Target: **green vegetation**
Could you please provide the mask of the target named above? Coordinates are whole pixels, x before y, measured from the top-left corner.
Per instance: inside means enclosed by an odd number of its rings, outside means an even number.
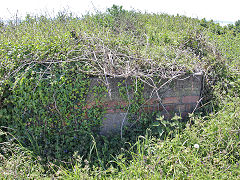
[[[151,14],[132,11],[127,11],[120,7],[114,5],[105,12],[77,17],[63,13],[54,18],[49,18],[44,16],[34,17],[27,15],[25,19],[17,22],[11,20],[8,24],[0,23],[0,127],[0,177],[7,179],[38,179],[42,178],[83,179],[103,179],[107,178],[118,179],[157,179],[161,178],[172,179],[236,179],[240,177],[240,140],[239,93],[240,81],[239,70],[240,44],[239,21],[234,25],[223,27],[210,21],[194,19],[181,16],[171,16],[164,14]],[[122,137],[106,137],[99,135],[98,128],[101,124],[102,116],[105,110],[98,105],[102,97],[97,96],[108,89],[104,86],[96,86],[89,91],[90,78],[95,76],[104,77],[110,76],[119,77],[130,77],[136,80],[137,90],[129,108],[129,118],[134,118],[134,113],[138,112],[143,101],[141,95],[143,80],[156,75],[160,78],[168,78],[195,72],[203,72],[205,76],[205,99],[201,106],[201,113],[191,115],[186,123],[175,116],[170,122],[155,114],[144,114],[139,121],[135,131],[124,130]],[[89,92],[93,95],[96,106],[86,111],[86,97]],[[119,90],[123,98],[127,99],[126,94],[128,90],[123,84],[119,83]]]

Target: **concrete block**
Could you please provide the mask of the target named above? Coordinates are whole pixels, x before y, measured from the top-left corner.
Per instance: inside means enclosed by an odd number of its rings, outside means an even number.
[[[192,112],[196,106],[197,102],[200,98],[202,82],[202,74],[195,74],[191,75],[185,75],[177,78],[170,81],[167,79],[161,79],[158,77],[153,77],[156,81],[157,88],[153,87],[154,83],[148,79],[143,85],[143,92],[137,91],[142,93],[142,97],[145,99],[145,103],[142,104],[139,113],[143,111],[148,112],[156,111],[160,111],[166,117],[170,117],[176,113],[180,115],[184,118],[188,116],[188,113]],[[92,78],[89,88],[90,88],[90,92],[87,96],[87,106],[84,108],[86,109],[90,108],[96,105],[95,101],[96,95],[99,99],[99,103],[97,105],[101,107],[105,110],[104,118],[100,129],[100,133],[104,135],[114,133],[120,133],[123,119],[125,121],[123,127],[128,125],[127,117],[126,119],[127,112],[124,112],[129,105],[128,98],[133,99],[134,95],[136,91],[136,81],[130,78],[108,78],[102,79],[96,78]],[[96,91],[93,87],[98,87],[101,86],[105,86],[107,91],[93,92]],[[123,98],[120,93],[120,88],[124,88],[122,89],[129,93]],[[125,89],[128,88],[128,91]]]
[[[100,134],[105,135],[109,135],[114,133],[115,134],[119,133],[119,135],[121,131],[121,127],[124,128],[124,126],[125,126],[129,124],[127,120],[127,114],[128,113],[124,112],[116,113],[106,113],[104,116],[103,123],[101,127],[100,128]]]

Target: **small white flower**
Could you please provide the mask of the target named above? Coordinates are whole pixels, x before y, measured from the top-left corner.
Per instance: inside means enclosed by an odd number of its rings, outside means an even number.
[[[194,148],[199,149],[199,145],[198,144],[194,144]]]

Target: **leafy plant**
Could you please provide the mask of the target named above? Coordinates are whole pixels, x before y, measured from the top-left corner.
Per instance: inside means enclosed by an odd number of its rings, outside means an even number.
[[[181,129],[182,131],[183,126],[183,122],[179,121],[182,119],[180,116],[175,115],[171,120],[164,118],[164,116],[158,115],[156,119],[156,121],[151,124],[152,130],[153,135],[158,135],[159,138],[164,139],[167,137],[171,136],[175,136]]]
[[[152,14],[125,10],[120,6],[114,6],[106,11],[80,17],[74,17],[70,14],[60,13],[55,18],[27,15],[25,20],[5,23],[0,28],[0,126],[4,128],[9,127],[12,133],[22,145],[20,149],[15,143],[5,149],[10,154],[4,154],[1,148],[1,178],[41,178],[47,175],[40,163],[31,159],[36,155],[40,155],[45,162],[46,169],[46,162],[53,162],[57,165],[48,167],[59,170],[50,175],[67,179],[82,177],[91,178],[141,179],[148,178],[158,179],[163,178],[195,179],[228,178],[238,179],[239,175],[239,81],[239,59],[240,55],[239,36],[235,25],[223,27],[211,21],[194,19],[182,16],[172,16],[165,14]],[[155,83],[160,82],[152,77],[170,78],[187,73],[200,72],[205,72],[204,80],[208,87],[212,91],[211,102],[208,97],[206,104],[211,107],[201,116],[192,116],[191,121],[184,130],[181,120],[177,116],[171,120],[167,120],[152,113],[139,113],[144,102],[143,93],[145,80],[151,80]],[[91,78],[99,76],[105,77],[132,77],[135,86],[126,86],[124,82],[119,84],[119,92],[122,98],[128,101],[130,105],[128,118],[132,123],[136,122],[134,130],[124,130],[121,136],[102,137],[98,132],[103,116],[104,110],[101,106],[101,96],[96,96],[106,92],[106,86],[100,85],[89,90]],[[95,105],[88,109],[86,99],[88,94],[96,95],[93,99]],[[81,158],[73,160],[72,156],[77,150]],[[149,134],[144,136],[147,128],[151,129],[153,137]],[[128,96],[127,91],[135,92],[132,98]],[[6,136],[1,137],[1,143],[5,141]]]

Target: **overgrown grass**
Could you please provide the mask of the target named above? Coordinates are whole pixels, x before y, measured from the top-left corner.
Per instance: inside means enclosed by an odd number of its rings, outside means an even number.
[[[60,166],[57,170],[55,166],[54,167],[56,174],[52,175],[64,179],[99,179],[103,178],[122,179],[157,179],[161,178],[172,179],[227,179],[238,179],[240,176],[240,170],[239,165],[240,161],[239,140],[240,133],[239,129],[240,123],[239,110],[239,98],[228,98],[221,106],[221,110],[204,117],[192,117],[184,131],[172,139],[167,138],[164,140],[160,140],[151,136],[151,131],[144,136],[140,136],[135,144],[128,150],[114,158],[110,163],[113,165],[106,169],[100,166],[96,166],[90,167],[87,160],[83,161],[79,155],[74,156],[75,161],[71,169],[66,169]],[[21,149],[8,158],[2,161],[2,176],[7,178],[14,177],[44,177],[41,165],[37,164],[30,160],[33,157],[28,154],[26,150]],[[94,146],[94,152],[96,150]]]
[[[41,178],[45,176],[44,172],[45,172],[43,167],[39,162],[33,155],[33,153],[19,144],[19,143],[15,137],[10,134],[3,131],[1,126],[0,135],[1,142],[0,147],[1,145],[0,154],[0,178],[3,179],[23,179],[27,178],[32,179]]]
[[[76,61],[81,62],[82,66],[78,71],[87,71],[92,75],[97,74],[101,74],[124,76],[138,75],[139,73],[148,74],[155,74],[158,69],[158,75],[169,76],[187,71],[194,72],[205,71],[216,54],[216,46],[214,41],[209,41],[207,34],[209,30],[202,27],[197,19],[180,16],[171,16],[164,14],[143,14],[139,12],[127,11],[117,7],[113,7],[104,13],[99,13],[95,15],[86,15],[82,17],[73,17],[63,13],[55,18],[50,18],[42,16],[38,17],[27,16],[26,19],[18,22],[9,22],[8,25],[1,28],[1,67],[1,81],[27,67],[32,69],[31,65],[53,62],[65,62]],[[109,55],[112,59],[112,64],[109,64]],[[21,63],[22,67],[18,67]]]
[[[239,104],[240,106],[239,93],[240,82],[239,71],[240,35],[231,27],[222,27],[211,22],[179,16],[171,16],[164,14],[152,14],[130,11],[126,11],[120,7],[114,6],[103,13],[75,17],[62,13],[57,18],[37,17],[27,16],[25,20],[17,22],[11,21],[8,25],[0,26],[0,65],[0,124],[2,129],[7,130],[2,126],[10,126],[13,130],[6,132],[1,131],[0,177],[7,179],[37,179],[48,178],[71,179],[182,179],[240,179],[239,161],[240,131]],[[206,83],[212,90],[211,100],[207,99],[208,106],[203,104],[204,113],[191,116],[186,128],[178,130],[162,139],[154,135],[153,128],[147,130],[149,123],[142,123],[140,134],[132,133],[123,137],[109,138],[96,136],[89,129],[101,120],[101,110],[97,108],[90,110],[95,118],[91,121],[87,122],[81,119],[83,112],[77,109],[75,105],[84,101],[78,102],[75,97],[84,96],[88,82],[84,80],[90,75],[147,77],[158,74],[161,78],[201,71],[205,73]],[[76,120],[81,122],[81,126],[77,126]],[[8,133],[13,133],[17,138]],[[82,92],[76,92],[81,88]]]
[[[88,166],[81,168],[77,162],[72,171],[67,170],[63,171],[65,178],[73,179],[77,179],[87,174],[87,178],[137,179],[220,179],[238,179],[240,176],[240,170],[239,165],[240,161],[239,140],[240,133],[239,128],[240,123],[239,110],[239,98],[232,98],[227,100],[221,105],[222,109],[218,112],[214,112],[208,116],[202,117],[192,117],[183,133],[180,133],[172,139],[167,138],[163,141],[152,137],[148,134],[139,138],[129,151],[116,157],[116,159],[112,162],[117,164],[119,168],[114,168],[112,167],[106,170],[96,168],[92,170],[88,169]],[[132,158],[130,161],[127,156],[130,154]]]

